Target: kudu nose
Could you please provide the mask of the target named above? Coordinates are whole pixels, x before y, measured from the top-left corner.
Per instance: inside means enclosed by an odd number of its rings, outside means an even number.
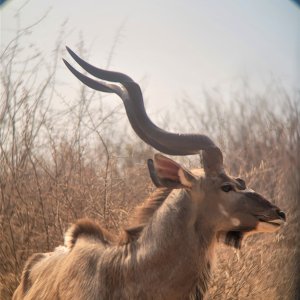
[[[284,212],[280,210],[278,210],[276,211],[278,216],[279,216],[279,218],[285,221],[286,221],[286,216]]]

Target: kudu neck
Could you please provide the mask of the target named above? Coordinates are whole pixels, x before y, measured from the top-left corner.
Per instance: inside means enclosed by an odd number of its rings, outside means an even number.
[[[208,228],[204,221],[199,220],[197,206],[191,197],[190,193],[182,189],[183,190],[173,190],[155,214],[149,223],[144,229],[139,241],[139,248],[137,257],[141,265],[147,266],[147,273],[149,278],[151,278],[151,266],[160,265],[160,270],[161,280],[169,281],[170,286],[170,290],[175,290],[180,289],[176,292],[186,291],[186,293],[193,293],[197,288],[197,292],[202,294],[206,291],[209,278],[214,242],[214,234],[212,229]],[[157,269],[152,271],[158,273]]]

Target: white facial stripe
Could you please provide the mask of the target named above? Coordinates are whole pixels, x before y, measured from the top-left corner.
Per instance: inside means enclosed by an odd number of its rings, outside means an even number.
[[[249,188],[244,189],[246,190],[241,190],[241,192],[248,193],[255,193],[255,191]]]
[[[219,209],[222,214],[227,217],[229,216],[229,214],[226,210],[222,204],[218,204]]]

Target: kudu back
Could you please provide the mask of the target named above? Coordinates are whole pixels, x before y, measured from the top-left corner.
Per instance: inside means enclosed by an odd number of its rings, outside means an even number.
[[[148,160],[148,166],[151,178],[157,189],[141,206],[137,207],[130,224],[119,237],[113,236],[96,223],[86,219],[77,221],[66,231],[64,246],[60,246],[50,253],[36,254],[29,258],[24,268],[19,286],[15,292],[13,299],[78,299],[82,300],[111,299],[202,299],[207,289],[215,247],[219,240],[239,249],[245,236],[258,232],[276,232],[285,221],[285,213],[261,195],[248,188],[242,179],[229,176],[224,169],[222,152],[208,136],[197,134],[177,134],[168,132],[158,127],[150,120],[145,111],[142,94],[139,85],[125,74],[99,69],[87,63],[68,48],[70,54],[79,65],[89,73],[102,81],[97,81],[82,74],[65,61],[66,66],[83,83],[96,90],[119,95],[123,101],[127,115],[133,129],[142,140],[161,152],[171,155],[189,155],[203,153],[203,169],[189,170],[162,154],[155,154],[153,159]]]

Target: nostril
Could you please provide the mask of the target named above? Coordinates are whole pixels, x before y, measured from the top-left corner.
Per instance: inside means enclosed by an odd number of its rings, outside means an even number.
[[[278,209],[277,213],[280,218],[285,221],[286,221],[286,216],[284,212],[279,210]]]

